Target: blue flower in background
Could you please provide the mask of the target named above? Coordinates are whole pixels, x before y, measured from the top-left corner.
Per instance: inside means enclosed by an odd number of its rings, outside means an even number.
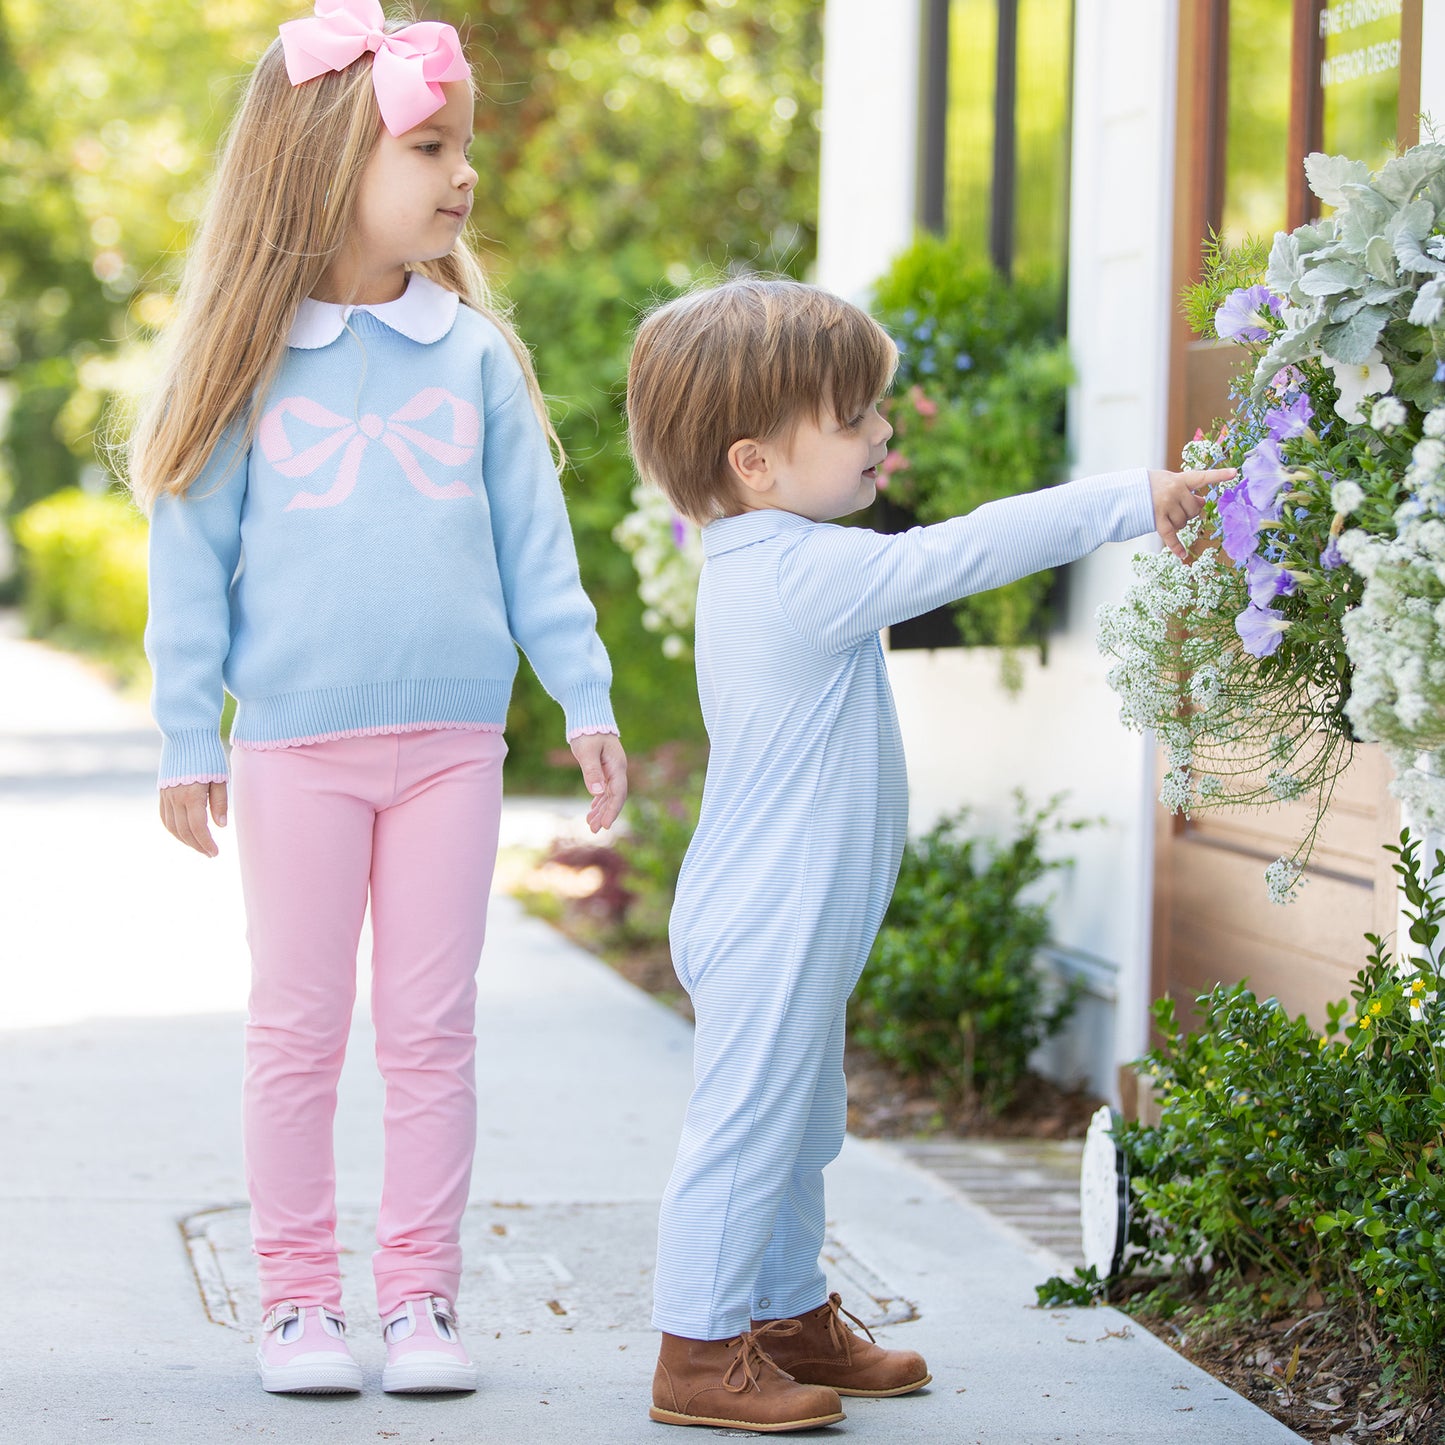
[[[968,371],[974,366],[973,358],[965,352],[959,352],[955,360],[955,366],[958,371]]]

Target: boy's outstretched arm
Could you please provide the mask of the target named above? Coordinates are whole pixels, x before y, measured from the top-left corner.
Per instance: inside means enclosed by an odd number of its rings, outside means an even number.
[[[1208,488],[1233,476],[1232,472],[1151,473],[1141,468],[1083,479],[989,503],[963,516],[887,537],[863,529],[821,525],[809,529],[779,562],[779,600],[801,634],[824,652],[844,651],[889,626],[945,604],[1075,560],[1107,542],[1130,540],[1158,529],[1168,546],[1179,552],[1177,529],[1200,510]]]
[[[1203,471],[1170,472],[1155,470],[1148,472],[1154,504],[1156,530],[1167,548],[1182,560],[1187,560],[1187,552],[1177,535],[1179,530],[1201,512],[1206,494],[1213,488],[1230,480],[1236,475],[1235,468]]]

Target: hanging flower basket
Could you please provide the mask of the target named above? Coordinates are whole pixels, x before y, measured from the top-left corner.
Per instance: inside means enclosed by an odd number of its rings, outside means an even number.
[[[1213,495],[1189,534],[1190,563],[1163,552],[1135,558],[1135,579],[1121,603],[1099,609],[1099,646],[1116,661],[1109,675],[1128,725],[1157,732],[1169,760],[1160,800],[1174,812],[1309,799],[1315,806],[1298,848],[1266,870],[1270,895],[1281,903],[1295,895],[1337,779],[1357,741],[1382,743],[1396,770],[1393,789],[1422,828],[1445,828],[1445,145],[1414,146],[1373,174],[1359,161],[1315,153],[1305,163],[1310,187],[1333,213],[1317,223],[1276,235],[1265,265],[1263,246],[1210,247],[1204,278],[1186,302],[1203,333],[1239,342],[1245,353],[1229,417],[1184,447],[1185,466],[1238,466],[1240,477]]]

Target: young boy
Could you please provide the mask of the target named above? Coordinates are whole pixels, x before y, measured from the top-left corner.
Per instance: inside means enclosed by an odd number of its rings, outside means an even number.
[[[839,1395],[905,1395],[932,1378],[917,1352],[884,1349],[850,1330],[818,1264],[825,1218],[822,1170],[840,1151],[847,1117],[843,1057],[846,1003],[867,958],[893,888],[905,839],[907,797],[903,754],[878,632],[883,626],[1156,529],[1182,555],[1175,531],[1202,508],[1198,493],[1233,474],[1123,471],[993,503],[966,516],[892,537],[827,524],[870,503],[892,429],[876,408],[897,363],[892,339],[862,311],[818,289],[788,281],[745,279],[683,297],[650,314],[638,332],[627,388],[631,441],[639,472],[703,529],[705,560],[697,599],[696,668],[711,751],[699,824],[681,872],[670,929],[674,966],[696,1009],[695,1083],[660,1221],[653,1324],[663,1332],[650,1416],[665,1423],[789,1431],[841,1421]]]

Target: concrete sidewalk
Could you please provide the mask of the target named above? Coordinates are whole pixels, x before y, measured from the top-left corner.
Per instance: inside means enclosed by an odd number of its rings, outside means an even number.
[[[461,1316],[484,1383],[474,1397],[383,1396],[367,1261],[381,1160],[380,1099],[366,1016],[358,1014],[338,1119],[339,1216],[355,1345],[369,1382],[362,1397],[267,1397],[253,1375],[254,1287],[247,1250],[237,1097],[247,968],[231,839],[216,862],[186,852],[160,830],[153,798],[154,741],[143,711],[120,701],[76,662],[10,636],[0,637],[0,1263],[8,1327],[0,1386],[3,1436],[32,1445],[120,1442],[466,1442],[470,1445],[686,1439],[645,1418],[656,1339],[647,1325],[655,1216],[690,1083],[690,1027],[500,896],[482,969],[479,1028],[482,1111]],[[847,1401],[848,1421],[818,1435],[836,1440],[1034,1445],[1057,1442],[1217,1445],[1295,1441],[1297,1437],[1111,1310],[1037,1312],[1032,1287],[1061,1264],[889,1146],[851,1140],[830,1176],[832,1272],[855,1310],[884,1325],[883,1340],[923,1350],[936,1377],[928,1391],[896,1401]]]

